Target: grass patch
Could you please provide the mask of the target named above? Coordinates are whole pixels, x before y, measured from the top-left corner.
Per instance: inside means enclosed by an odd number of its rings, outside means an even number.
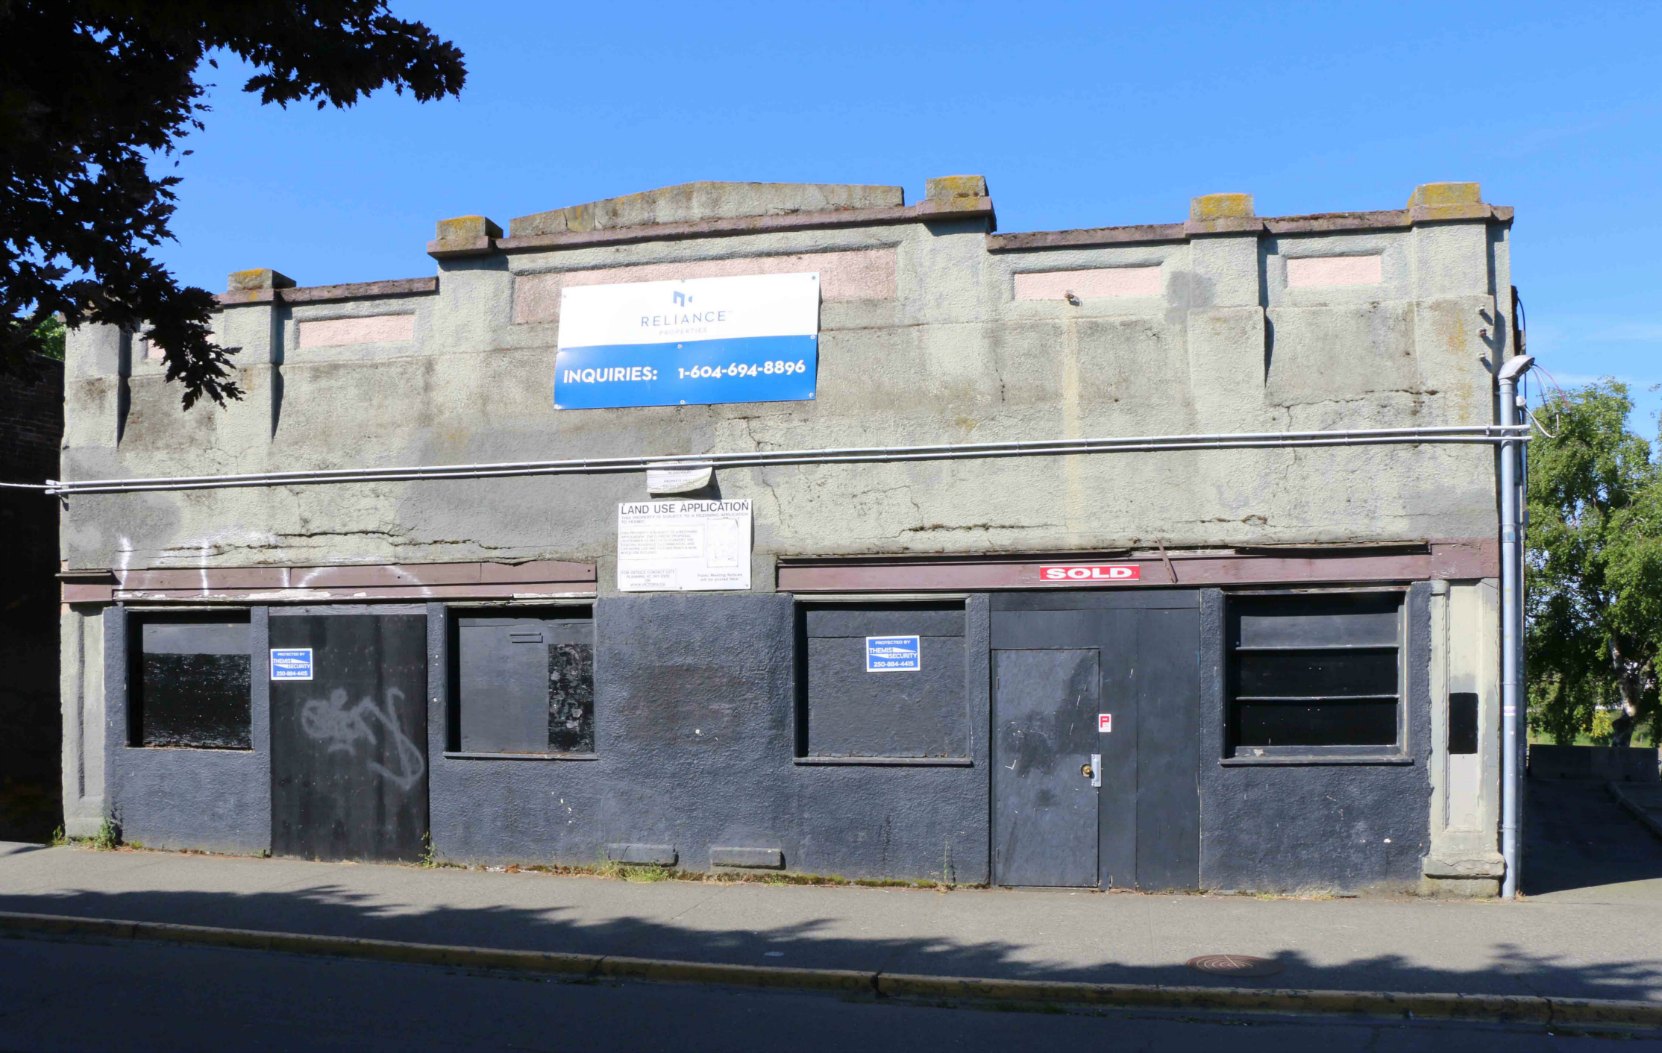
[[[768,870],[749,871],[745,870],[695,871],[654,864],[633,864],[610,860],[603,860],[591,865],[553,864],[524,864],[500,868],[506,872],[527,872],[561,876],[594,877],[642,883],[677,881],[717,884],[758,884],[777,887],[794,886],[900,888],[945,891],[961,888],[977,888],[986,886],[961,885],[929,879],[848,878],[843,876]]]
[[[514,864],[489,866],[440,860],[430,834],[424,835],[422,855],[411,865],[424,869],[489,870],[510,873],[537,873],[555,876],[590,877],[644,883],[675,881],[717,884],[756,884],[779,887],[788,886],[898,888],[947,892],[959,888],[986,888],[986,885],[969,885],[932,879],[850,878],[834,874],[817,874],[770,870],[743,870],[695,871],[657,864],[634,864],[604,859],[588,865],[560,864]],[[145,846],[137,842],[122,842],[118,826],[107,819],[95,836],[84,838],[65,837],[61,827],[54,834],[52,845],[73,845],[100,850],[143,850]],[[194,849],[163,849],[183,855],[221,855]],[[269,848],[253,854],[253,858],[272,858]]]
[[[120,831],[113,821],[106,818],[102,823],[97,833],[92,837],[87,839],[88,846],[94,849],[104,851],[112,851],[119,847],[121,842]]]
[[[680,872],[667,866],[648,864],[630,864],[607,859],[595,867],[593,871],[595,876],[618,879],[634,883],[655,883],[678,878]]]
[[[95,834],[88,837],[71,837],[66,835],[62,825],[53,832],[50,844],[54,846],[70,845],[102,851],[114,851],[122,846],[120,830],[111,819],[105,819]]]

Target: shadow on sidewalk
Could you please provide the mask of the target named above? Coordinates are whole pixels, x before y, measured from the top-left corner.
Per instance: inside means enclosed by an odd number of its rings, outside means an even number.
[[[1513,943],[1494,943],[1485,969],[1433,969],[1396,955],[1361,957],[1338,964],[1321,964],[1290,946],[1272,955],[1282,971],[1264,978],[1215,977],[1192,970],[1180,961],[1151,966],[1120,963],[1110,953],[1091,963],[1039,960],[1018,940],[960,940],[942,937],[847,936],[847,921],[819,918],[768,928],[711,931],[631,917],[579,923],[562,907],[527,909],[496,905],[419,909],[386,903],[343,887],[325,885],[284,892],[232,893],[190,891],[64,892],[28,895],[0,893],[0,910],[482,947],[745,964],[1053,981],[1491,994],[1545,994],[1575,998],[1652,999],[1662,990],[1662,959],[1594,964],[1571,955],[1533,953]]]
[[[1662,902],[1662,842],[1627,812],[1610,794],[1602,782],[1529,778],[1525,783],[1523,835],[1523,891],[1530,895],[1585,890],[1631,882],[1657,881],[1657,899]]]

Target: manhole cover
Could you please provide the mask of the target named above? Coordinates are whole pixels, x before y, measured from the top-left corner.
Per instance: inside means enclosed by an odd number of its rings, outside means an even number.
[[[1274,960],[1251,956],[1230,954],[1214,954],[1194,957],[1187,962],[1188,967],[1210,974],[1240,977],[1258,977],[1272,975],[1282,970],[1282,965]]]

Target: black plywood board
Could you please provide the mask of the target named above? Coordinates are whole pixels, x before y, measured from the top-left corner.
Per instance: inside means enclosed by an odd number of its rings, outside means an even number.
[[[426,696],[426,619],[424,615],[276,615],[269,620],[272,648],[312,648],[314,680],[271,682],[272,796],[272,849],[275,854],[317,859],[411,861],[421,858],[428,824]]]
[[[456,620],[457,661],[456,742],[461,752],[514,754],[591,753],[594,749],[594,693],[593,622],[585,617],[528,615],[520,616],[470,616]]]
[[[144,616],[134,620],[137,664],[127,744],[132,746],[230,749],[252,748],[249,623],[246,619],[192,613]]]
[[[249,655],[164,653],[143,655],[140,694],[140,743],[143,747],[171,747],[243,749],[252,748]]]
[[[1137,713],[1136,746],[1138,757],[1136,799],[1137,851],[1136,886],[1147,891],[1199,888],[1200,815],[1199,810],[1199,613],[1198,609],[1122,612],[1122,617],[1134,623],[1134,632],[1126,632],[1128,646],[1113,651],[1126,666],[1125,677]],[[1104,739],[1120,735],[1118,724]]]

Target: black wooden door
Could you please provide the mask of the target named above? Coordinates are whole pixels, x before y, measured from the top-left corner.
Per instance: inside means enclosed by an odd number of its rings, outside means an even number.
[[[1151,889],[1198,888],[1199,826],[1199,613],[1196,593],[1166,592],[1001,594],[993,597],[994,717],[993,831],[995,880],[1003,884],[1062,884]],[[1064,802],[1070,817],[1080,809],[1073,798],[1022,796],[1010,765],[1017,758],[999,752],[1013,701],[1019,712],[1051,699],[1055,722],[1078,725],[1078,701],[1089,696],[1088,741],[1067,738],[1065,752],[1075,778],[1093,753],[1101,787],[1090,790],[1089,808],[1098,820],[1087,858],[1084,839],[1074,833],[1059,836],[1052,828],[1063,820],[1052,813]],[[1089,692],[1060,686],[1066,678],[1059,674],[1081,653],[1090,653],[1096,680]],[[1034,855],[1065,855],[1068,861],[1010,867],[1021,858],[999,850],[1007,839]],[[1028,658],[1006,669],[1005,657],[1012,654],[1053,655],[1051,659]]]
[[[1112,718],[1112,731],[1099,735],[1104,770],[1101,886],[1150,890],[1194,889],[1199,886],[1199,661],[1199,607],[1142,607],[1105,610],[1103,616],[1109,639],[1104,651],[1104,711]]]
[[[993,846],[995,875],[1001,884],[1040,886],[1095,886],[1097,878],[1098,808],[1091,754],[1094,747],[1094,722],[1100,678],[1097,650],[1088,648],[1058,649],[998,649],[992,655],[997,728],[993,741],[994,825]]]
[[[415,860],[421,857],[428,826],[426,616],[405,614],[274,615],[270,620],[270,646],[275,650],[310,650],[311,680],[276,679],[271,683],[272,847],[274,854],[333,860]]]

